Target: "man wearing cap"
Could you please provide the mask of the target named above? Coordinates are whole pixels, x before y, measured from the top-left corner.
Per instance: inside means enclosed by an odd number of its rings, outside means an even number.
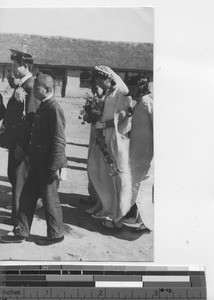
[[[4,147],[9,150],[8,157],[8,177],[12,187],[12,214],[10,220],[5,220],[5,223],[13,224],[17,216],[19,205],[19,199],[28,174],[29,168],[28,148],[29,144],[30,132],[35,112],[38,107],[39,103],[35,98],[33,93],[34,81],[32,74],[33,60],[30,54],[14,50],[11,50],[12,72],[15,78],[19,80],[19,84],[15,86],[14,92],[8,102],[7,107],[4,113],[1,131],[5,132],[4,139]],[[42,204],[38,202],[38,206],[41,206]]]

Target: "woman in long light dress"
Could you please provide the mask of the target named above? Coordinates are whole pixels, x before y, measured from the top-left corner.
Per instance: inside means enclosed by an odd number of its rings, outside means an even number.
[[[154,212],[153,201],[153,101],[148,86],[148,82],[146,78],[141,76],[135,76],[130,79],[128,85],[130,93],[133,99],[137,101],[137,102],[133,110],[132,119],[132,124],[130,136],[130,160],[132,179],[132,203],[137,207],[136,216],[134,219],[125,221],[126,225],[138,228],[143,230],[147,229],[152,230],[154,220],[153,216]]]
[[[128,114],[129,110],[132,105],[132,100],[128,93],[128,89],[120,77],[113,70],[105,66],[95,67],[96,81],[101,88],[106,91],[104,100],[105,104],[101,122],[97,122],[95,126],[98,138],[91,149],[88,162],[88,172],[92,183],[101,202],[92,208],[94,218],[99,218],[103,220],[102,224],[108,227],[117,227],[121,226],[121,221],[131,207],[132,196],[131,173],[129,162],[129,139],[127,134],[130,130],[131,122]],[[105,151],[101,151],[100,140],[105,142],[106,147]]]

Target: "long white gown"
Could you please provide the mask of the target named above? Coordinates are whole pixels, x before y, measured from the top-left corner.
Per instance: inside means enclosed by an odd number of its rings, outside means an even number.
[[[124,90],[117,85],[114,90],[108,91],[105,96],[105,104],[103,113],[102,122],[114,119],[114,127],[104,129],[103,134],[105,138],[107,146],[107,150],[111,157],[115,165],[118,170],[118,174],[113,176],[109,175],[112,171],[108,163],[104,161],[104,157],[98,145],[94,143],[90,151],[88,162],[88,171],[91,181],[102,204],[102,209],[96,215],[97,217],[104,218],[109,218],[116,221],[121,219],[130,209],[132,200],[132,195],[131,172],[129,162],[129,139],[127,135],[131,125],[131,119],[125,114],[127,113],[132,101],[131,97],[124,95]],[[122,111],[123,113],[123,118],[120,118]]]

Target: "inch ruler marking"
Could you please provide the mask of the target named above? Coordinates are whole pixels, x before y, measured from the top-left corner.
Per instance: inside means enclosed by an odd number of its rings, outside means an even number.
[[[31,300],[56,299],[60,300],[69,299],[75,300],[100,299],[104,300],[117,299],[135,300],[160,299],[181,299],[185,300],[194,299],[206,300],[206,289],[205,270],[202,268],[175,267],[165,268],[167,267],[117,266],[95,266],[60,265],[56,266],[52,265],[38,266],[0,266],[0,300],[16,299],[19,300]]]
[[[97,288],[82,288],[74,289],[66,287],[57,288],[57,287],[48,288],[38,287],[32,287],[20,288],[8,287],[4,289],[3,287],[0,295],[0,299],[8,299],[12,298],[19,299],[21,298],[26,299],[44,299],[42,298],[51,299],[113,299],[206,299],[206,290],[201,290],[200,288],[188,289],[183,289],[155,288],[143,288],[136,290],[137,289],[123,288],[124,289],[116,288],[99,289]]]

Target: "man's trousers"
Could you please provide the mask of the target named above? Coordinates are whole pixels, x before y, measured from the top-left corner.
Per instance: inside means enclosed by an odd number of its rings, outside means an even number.
[[[49,180],[48,174],[48,170],[42,169],[38,169],[31,167],[26,181],[22,191],[20,199],[20,203],[16,226],[14,228],[14,233],[21,236],[26,237],[30,236],[30,231],[36,206],[37,201],[40,195],[43,200],[43,204],[47,226],[47,237],[51,239],[58,238],[62,237],[64,235],[62,210],[61,207],[58,194],[59,180],[58,178],[51,182]]]

